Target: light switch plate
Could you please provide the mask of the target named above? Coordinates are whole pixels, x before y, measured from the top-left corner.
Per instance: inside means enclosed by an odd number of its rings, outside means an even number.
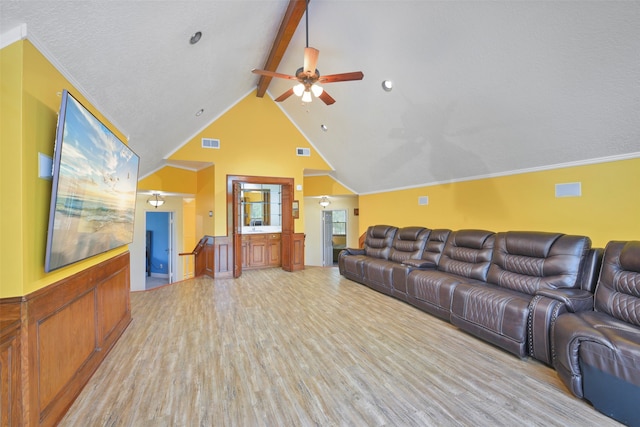
[[[38,153],[38,174],[39,178],[51,180],[52,178],[52,158],[42,153]]]

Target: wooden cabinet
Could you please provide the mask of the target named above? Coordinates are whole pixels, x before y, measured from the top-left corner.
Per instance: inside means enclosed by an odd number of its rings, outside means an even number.
[[[251,268],[256,268],[263,267],[267,265],[266,261],[267,259],[266,255],[267,243],[266,235],[252,235],[250,238],[248,252],[249,252],[248,267]]]
[[[268,234],[251,234],[242,236],[242,252],[243,256],[242,265],[244,269],[250,269],[281,266],[281,235],[278,233],[270,233]]]
[[[267,262],[269,266],[281,266],[281,234],[269,234],[267,240]]]

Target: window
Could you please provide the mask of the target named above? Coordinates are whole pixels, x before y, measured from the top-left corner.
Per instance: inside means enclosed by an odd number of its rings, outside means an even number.
[[[337,235],[346,236],[346,210],[337,210],[332,212],[332,225],[333,235]]]

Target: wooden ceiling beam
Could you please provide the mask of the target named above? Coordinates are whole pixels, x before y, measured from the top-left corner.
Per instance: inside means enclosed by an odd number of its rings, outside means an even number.
[[[305,12],[307,0],[290,0],[289,4],[275,39],[270,53],[263,69],[269,71],[276,71],[283,57],[297,27]],[[258,82],[257,97],[263,97],[273,77],[261,76]]]

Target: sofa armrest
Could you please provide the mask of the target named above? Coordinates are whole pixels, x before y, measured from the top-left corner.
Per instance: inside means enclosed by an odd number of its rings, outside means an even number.
[[[342,250],[345,251],[347,255],[365,255],[365,250],[360,248],[346,248]]]
[[[568,312],[576,313],[577,312],[593,310],[594,302],[594,297],[591,292],[581,289],[557,289],[553,290],[547,289],[538,291],[536,294],[557,300],[564,304]]]
[[[421,259],[407,259],[402,261],[402,264],[415,268],[435,268],[436,264],[433,262]]]
[[[540,290],[534,296],[529,306],[528,333],[528,343],[530,356],[550,365],[553,363],[551,332],[558,317],[563,313],[572,312],[588,311],[593,310],[593,294],[585,290],[572,288],[570,289]]]

